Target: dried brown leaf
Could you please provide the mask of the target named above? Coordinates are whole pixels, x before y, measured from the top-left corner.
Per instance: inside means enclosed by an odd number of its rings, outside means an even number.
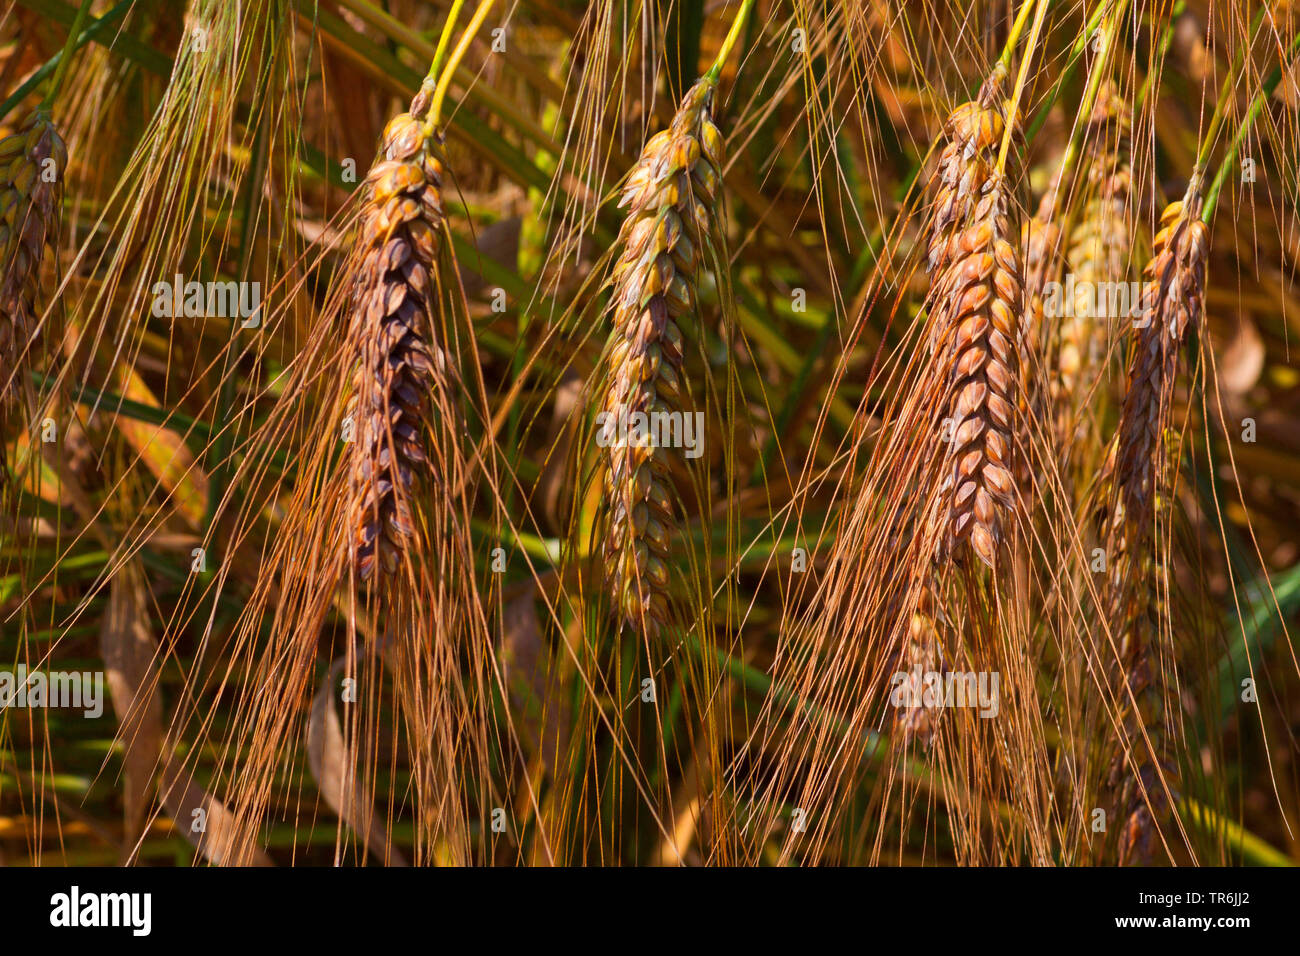
[[[129,564],[112,579],[108,604],[101,622],[100,646],[113,705],[119,724],[119,736],[123,743],[124,843],[129,848],[134,846],[143,833],[147,813],[152,801],[152,789],[162,744],[162,710],[158,693],[155,660],[158,644],[150,628],[143,582],[137,569]]]
[[[373,808],[373,795],[359,784],[354,768],[349,760],[335,701],[335,688],[346,661],[342,657],[334,662],[313,700],[307,732],[308,761],[313,776],[325,801],[346,824],[364,840],[366,846],[379,862],[389,865],[407,866],[407,862],[393,845]]]
[[[557,756],[567,744],[571,713],[553,690],[561,685],[556,675],[557,659],[544,639],[536,607],[534,588],[505,606],[501,660],[512,705],[522,716],[519,722],[521,742],[527,752],[539,756],[544,767],[553,768]]]

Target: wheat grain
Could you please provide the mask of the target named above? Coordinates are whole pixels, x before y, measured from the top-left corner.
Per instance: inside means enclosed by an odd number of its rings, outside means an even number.
[[[353,410],[356,439],[352,445],[351,526],[353,530],[353,562],[359,578],[368,580],[377,568],[392,574],[415,531],[411,492],[422,477],[436,480],[426,448],[427,416],[430,395],[452,389],[454,373],[434,336],[435,271],[443,218],[441,134],[423,121],[429,93],[423,89],[408,112],[394,117],[383,132],[382,157],[366,175],[359,228],[359,266],[350,293],[350,336],[357,364]]]
[[[620,206],[628,209],[619,237],[620,254],[612,274],[613,341],[607,356],[609,382],[602,408],[609,423],[630,421],[635,413],[672,412],[680,407],[683,389],[683,338],[679,325],[695,308],[698,273],[706,246],[720,226],[722,138],[710,115],[715,84],[704,78],[687,92],[669,128],[650,138],[623,191]],[[624,620],[653,635],[667,620],[667,595],[670,537],[674,526],[673,495],[667,449],[631,438],[625,443],[611,442],[606,462],[605,491],[607,522],[604,544],[609,586]]]

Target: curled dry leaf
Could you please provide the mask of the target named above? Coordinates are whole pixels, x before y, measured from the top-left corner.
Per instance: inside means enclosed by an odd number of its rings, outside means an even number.
[[[1248,314],[1242,313],[1236,326],[1234,335],[1223,347],[1217,350],[1216,364],[1220,389],[1232,396],[1243,395],[1256,385],[1264,371],[1266,355],[1264,342],[1254,322]]]
[[[362,793],[352,764],[348,758],[341,725],[335,702],[335,688],[346,661],[341,658],[334,662],[314,698],[307,731],[308,762],[313,776],[325,801],[344,822],[363,839],[365,846],[379,862],[389,865],[407,866],[406,860],[392,845],[387,832],[373,809],[373,796],[367,787]]]
[[[552,768],[567,739],[570,716],[568,709],[561,704],[553,690],[561,685],[555,673],[556,659],[543,637],[535,603],[535,588],[526,592],[505,606],[501,659],[512,705],[523,715],[519,725],[521,742],[526,752],[540,757],[543,767]]]
[[[192,769],[186,768],[181,760],[173,759],[163,774],[161,784],[162,801],[179,830],[204,858],[216,865],[237,865],[270,866],[274,865],[264,850],[255,846],[241,846],[238,842],[234,816],[225,805],[193,780]]]
[[[123,743],[124,845],[128,854],[143,834],[147,812],[152,801],[152,784],[161,750],[162,724],[161,702],[158,695],[154,659],[158,646],[149,628],[143,583],[134,565],[128,565],[112,579],[107,607],[101,622],[100,646],[113,705],[119,727],[118,734]]]
[[[108,609],[101,623],[100,642],[114,711],[119,721],[118,735],[124,746],[125,820],[124,861],[130,858],[143,831],[152,796],[154,777],[164,754],[170,754],[174,748],[164,741],[162,729],[162,703],[158,693],[157,642],[148,623],[147,598],[142,577],[136,565],[124,565],[112,579]],[[209,862],[220,865],[237,861],[262,866],[274,865],[261,848],[247,847],[242,854],[235,851],[233,819],[226,807],[192,780],[192,772],[180,759],[170,758],[160,777],[161,801],[180,832]]]
[[[182,437],[170,429],[133,419],[123,413],[112,418],[115,426],[175,504],[175,510],[191,527],[198,528],[203,524],[208,492],[208,478]],[[151,408],[161,408],[161,403],[144,381],[143,377],[131,369],[121,372],[123,394],[129,400]]]

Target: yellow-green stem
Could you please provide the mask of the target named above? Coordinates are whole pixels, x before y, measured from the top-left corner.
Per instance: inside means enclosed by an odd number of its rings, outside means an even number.
[[[737,41],[754,5],[754,0],[743,0],[742,5],[735,18],[714,62],[705,75],[711,82],[716,83],[723,67]]]
[[[436,82],[448,49],[455,24],[466,0],[454,0],[453,4],[445,22],[436,49],[426,76],[426,82]]]
[[[1018,44],[1020,36],[1028,20],[1029,15],[1035,8],[1036,0],[1025,0],[1020,7],[1016,18],[1011,27],[999,61],[1004,66],[1009,66],[1011,59]]]
[[[1026,141],[1032,143],[1045,124],[1051,111],[1075,72],[1084,50],[1105,19],[1106,8],[1100,6],[1090,14],[1084,28],[1071,46],[1065,65],[1043,99],[1036,117],[1026,130],[1025,135]]]
[[[442,106],[450,86],[451,80],[458,66],[494,4],[494,0],[482,0],[450,56],[438,80],[432,99],[426,123],[429,128],[437,127],[440,123]]]
[[[1089,75],[1078,114],[1081,119],[1067,145],[1061,161],[1060,181],[1063,187],[1067,181],[1079,156],[1083,138],[1083,132],[1087,127],[1087,120],[1092,114],[1102,82],[1109,69],[1111,51],[1117,40],[1118,27],[1128,7],[1128,0],[1121,0],[1109,14],[1102,27],[1102,51]]]
[[[1261,6],[1252,23],[1246,46],[1239,51],[1224,79],[1210,124],[1202,141],[1196,164],[1196,171],[1200,172],[1204,170],[1220,130],[1226,119],[1233,85],[1240,74],[1248,51],[1252,47],[1267,8],[1266,4]]]
[[[1037,0],[1034,21],[1018,75],[1014,91],[1008,105],[1005,128],[996,169],[999,174],[1004,173],[1012,139],[1019,122],[1019,105],[1027,80],[1030,66],[1040,37],[1048,6],[1050,0]],[[1009,42],[1004,58],[1014,47],[1014,42]]]

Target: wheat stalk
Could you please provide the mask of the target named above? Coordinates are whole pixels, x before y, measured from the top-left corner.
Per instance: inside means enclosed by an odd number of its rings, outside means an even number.
[[[1119,425],[1113,478],[1117,493],[1110,531],[1116,585],[1111,612],[1115,631],[1121,635],[1119,663],[1127,693],[1121,696],[1123,711],[1121,726],[1127,742],[1111,768],[1111,784],[1119,788],[1118,803],[1124,818],[1119,838],[1119,859],[1122,864],[1148,861],[1153,851],[1158,819],[1169,810],[1164,778],[1173,771],[1166,758],[1166,708],[1161,669],[1153,663],[1153,646],[1159,632],[1166,564],[1153,546],[1158,504],[1167,504],[1169,497],[1167,431],[1181,344],[1188,329],[1197,327],[1201,321],[1208,248],[1208,229],[1200,219],[1201,203],[1198,180],[1194,180],[1183,201],[1171,203],[1164,211],[1148,265],[1129,373],[1129,384]],[[1124,773],[1125,754],[1131,771]]]
[[[722,138],[710,115],[716,83],[707,76],[688,90],[669,128],[649,139],[623,190],[620,206],[628,210],[618,238],[621,251],[612,274],[613,340],[607,355],[609,382],[602,407],[609,427],[637,413],[669,412],[680,408],[683,390],[683,338],[679,325],[695,308],[699,268],[706,247],[720,229]],[[607,521],[604,542],[608,586],[624,619],[647,634],[655,634],[666,621],[670,539],[675,524],[668,450],[630,438],[626,443],[610,442],[604,488]]]
[[[393,574],[415,531],[411,499],[418,480],[437,480],[426,445],[428,397],[453,392],[455,370],[435,338],[431,310],[436,305],[436,269],[443,218],[441,133],[424,121],[430,94],[428,83],[406,112],[393,118],[384,130],[380,158],[366,175],[358,234],[360,264],[350,292],[350,335],[357,367],[353,416],[356,433],[351,456],[351,516],[353,564],[360,580],[368,580],[376,569]]]

